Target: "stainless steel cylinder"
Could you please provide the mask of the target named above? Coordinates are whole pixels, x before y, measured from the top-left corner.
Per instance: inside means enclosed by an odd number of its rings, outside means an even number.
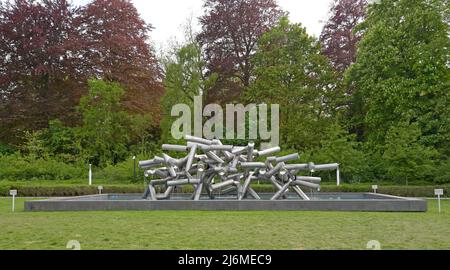
[[[254,172],[250,172],[242,187],[242,193],[241,193],[239,198],[237,199],[241,200],[243,199],[248,191],[248,189],[250,185],[252,178],[254,174]]]
[[[177,145],[163,144],[162,147],[163,150],[167,151],[171,151],[186,152],[187,150],[187,146],[183,145]]]
[[[291,181],[289,181],[289,182],[282,186],[281,189],[276,192],[271,199],[272,200],[278,200],[281,196],[285,194],[285,193],[288,189],[291,183]]]
[[[257,200],[261,200],[260,196],[257,194],[255,190],[250,187],[248,189],[248,195],[252,196],[253,198]]]
[[[303,200],[307,200],[309,201],[310,199],[303,191],[301,188],[295,185],[290,187],[299,195],[297,196],[300,196]]]
[[[209,158],[217,162],[218,163],[224,163],[226,162],[214,153],[209,151],[205,153]]]
[[[263,156],[267,156],[281,151],[281,148],[279,147],[274,147],[272,148],[271,148],[264,150],[258,152],[258,156],[262,157]]]
[[[286,164],[286,166],[285,166],[287,170],[309,170],[309,164]]]
[[[240,164],[241,168],[248,168],[252,169],[257,168],[266,168],[266,165],[264,163],[260,162],[243,162]]]
[[[275,167],[266,173],[267,176],[271,177],[280,171],[285,165],[284,163],[278,163]]]
[[[229,181],[225,181],[215,184],[211,185],[212,190],[216,190],[219,189],[232,185],[234,185],[234,180],[227,180]]]
[[[177,180],[167,181],[167,186],[179,186],[191,184],[198,184],[200,183],[200,179],[181,179]]]
[[[248,146],[243,146],[245,147],[233,147],[232,151],[230,152],[235,155],[239,155],[243,154],[247,152]]]
[[[251,143],[248,143],[247,150],[247,162],[252,162],[253,160],[253,153],[255,145],[253,142],[249,142]]]
[[[295,154],[292,154],[276,158],[275,162],[276,161],[278,163],[282,162],[286,162],[299,159],[299,154],[297,153],[293,153]]]
[[[138,167],[145,169],[143,168],[148,168],[157,166],[162,164],[163,162],[164,164],[164,159],[160,159],[155,157],[154,159],[143,161],[139,161],[138,165],[140,166]]]
[[[194,158],[196,153],[197,147],[197,145],[193,145],[190,150],[187,158],[185,170],[188,171],[190,170],[193,163]]]
[[[213,141],[209,140],[202,138],[191,136],[189,135],[185,135],[185,140],[187,141],[201,144],[210,145],[213,143],[211,142]]]
[[[319,171],[336,170],[339,166],[339,164],[338,163],[335,163],[331,164],[325,164],[315,165],[314,169],[315,171]]]
[[[320,177],[316,177],[300,176],[295,176],[295,180],[307,181],[308,182],[319,183],[321,182],[321,178]]]

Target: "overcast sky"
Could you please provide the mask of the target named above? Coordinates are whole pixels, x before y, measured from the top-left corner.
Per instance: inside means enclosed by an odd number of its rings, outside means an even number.
[[[152,24],[154,29],[151,35],[152,39],[157,47],[166,44],[168,40],[175,38],[178,40],[183,40],[183,34],[181,26],[185,24],[188,18],[192,17],[196,18],[202,15],[202,8],[203,0],[132,0],[146,22]],[[292,22],[299,22],[303,24],[311,35],[319,36],[323,25],[323,21],[326,19],[332,0],[278,0],[279,5],[286,11],[290,12],[290,18]],[[83,4],[89,2],[89,0],[72,0],[76,4]]]

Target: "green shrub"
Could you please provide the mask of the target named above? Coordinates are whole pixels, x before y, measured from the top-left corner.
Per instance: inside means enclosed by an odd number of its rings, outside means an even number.
[[[36,158],[25,158],[17,153],[10,155],[0,155],[0,179],[13,180],[61,180],[77,178],[81,178],[86,174],[79,165],[69,165],[52,159]]]
[[[127,183],[135,181],[133,172],[134,168],[134,160],[130,157],[122,162],[115,165],[108,164],[105,168],[96,173],[96,178],[105,179],[107,183],[118,183],[116,182]],[[136,181],[143,180],[143,170],[140,170],[138,164],[139,160],[145,160],[149,158],[141,155],[137,155],[136,158]]]
[[[0,155],[4,155],[11,154],[15,152],[15,148],[11,145],[4,143],[0,141]]]

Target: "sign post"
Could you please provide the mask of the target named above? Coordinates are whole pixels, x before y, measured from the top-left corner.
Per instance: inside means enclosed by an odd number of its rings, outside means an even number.
[[[132,157],[134,165],[133,176],[133,181],[136,181],[136,156],[134,156]]]
[[[373,192],[376,193],[377,193],[378,185],[372,185]]]
[[[15,212],[15,197],[17,194],[17,190],[10,190],[10,194],[12,197],[12,212]]]
[[[98,186],[99,194],[101,195],[102,194],[103,186]]]
[[[443,195],[443,189],[435,189],[435,194],[438,198],[438,211],[440,214],[441,210],[440,196]]]
[[[92,164],[89,164],[89,186],[93,185],[92,184]]]

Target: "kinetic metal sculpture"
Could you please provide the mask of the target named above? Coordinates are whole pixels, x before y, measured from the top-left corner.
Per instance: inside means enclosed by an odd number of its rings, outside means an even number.
[[[280,146],[260,151],[256,150],[254,143],[250,143],[246,146],[223,145],[220,140],[210,140],[186,135],[187,145],[162,145],[164,151],[184,152],[188,153],[184,158],[176,159],[164,153],[161,158],[157,156],[153,159],[139,162],[140,168],[146,169],[145,176],[157,176],[159,179],[151,180],[144,194],[144,198],[152,200],[160,200],[169,199],[176,186],[192,185],[194,187],[193,200],[199,200],[204,189],[211,200],[216,193],[227,194],[236,193],[236,200],[246,200],[249,196],[260,201],[260,197],[251,186],[252,182],[262,180],[270,181],[277,191],[271,198],[271,200],[287,199],[287,192],[291,189],[304,200],[311,200],[300,187],[305,187],[320,190],[321,177],[298,176],[300,171],[315,171],[334,170],[340,165],[334,164],[317,165],[313,163],[303,164],[285,164],[287,162],[299,159],[298,153],[279,157],[272,155],[280,151]],[[165,193],[156,193],[156,186],[163,187]],[[265,162],[255,162],[254,160],[261,157],[266,157]]]

